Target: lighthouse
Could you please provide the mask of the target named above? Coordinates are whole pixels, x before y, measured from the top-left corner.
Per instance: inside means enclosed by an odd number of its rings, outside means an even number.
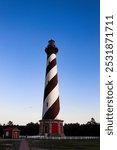
[[[60,119],[60,101],[59,96],[58,79],[57,64],[56,60],[56,56],[58,52],[58,48],[55,46],[55,42],[54,40],[50,40],[48,41],[48,45],[45,49],[45,51],[47,55],[46,71],[45,80],[44,96],[43,101],[43,105],[42,120],[40,120],[40,126],[39,131],[40,135],[53,136],[63,136],[63,120]]]

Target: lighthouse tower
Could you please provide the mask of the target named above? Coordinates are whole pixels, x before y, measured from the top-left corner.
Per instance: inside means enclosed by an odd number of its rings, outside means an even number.
[[[43,107],[42,120],[40,120],[40,135],[55,136],[62,136],[63,134],[63,120],[60,120],[59,116],[60,114],[60,107],[59,94],[58,83],[57,66],[56,59],[56,55],[58,51],[58,49],[55,45],[55,41],[54,40],[50,40],[49,39],[47,49],[46,47],[45,51],[47,55],[46,75],[45,80],[45,88],[44,92]]]

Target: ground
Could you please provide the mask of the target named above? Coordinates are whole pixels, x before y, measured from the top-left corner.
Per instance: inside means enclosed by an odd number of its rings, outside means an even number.
[[[91,140],[28,140],[29,149],[32,150],[100,150],[100,140],[98,139],[93,139]],[[4,141],[0,140],[0,150],[19,150],[21,140],[6,140]]]
[[[34,150],[40,150],[37,148],[41,147],[39,148],[43,148],[47,150],[99,150],[100,148],[100,143],[99,139],[97,140],[33,140],[29,141],[30,148],[35,148]],[[32,150],[34,149],[30,149]]]
[[[0,150],[19,150],[19,148],[21,140],[17,140],[7,139],[0,139]]]

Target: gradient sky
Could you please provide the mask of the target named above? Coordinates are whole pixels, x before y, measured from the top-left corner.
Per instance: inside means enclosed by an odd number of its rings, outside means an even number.
[[[99,121],[99,74],[100,76],[99,67],[99,56],[100,58],[99,49],[99,39],[100,31],[99,26],[100,24],[99,19],[100,11],[99,0],[0,0],[0,124],[6,123],[10,120],[14,122],[14,124],[26,124],[30,122],[38,122],[42,116],[42,108],[44,88],[46,64],[46,55],[44,50],[48,43],[48,40],[52,38],[56,41],[56,45],[59,49],[59,53],[57,55],[58,71],[61,112],[61,119],[63,119],[65,123],[86,123],[93,116],[98,123]]]

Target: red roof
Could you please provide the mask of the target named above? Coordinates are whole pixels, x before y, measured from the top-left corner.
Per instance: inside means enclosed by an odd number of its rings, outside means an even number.
[[[6,131],[21,131],[16,127],[7,127],[3,130]]]

